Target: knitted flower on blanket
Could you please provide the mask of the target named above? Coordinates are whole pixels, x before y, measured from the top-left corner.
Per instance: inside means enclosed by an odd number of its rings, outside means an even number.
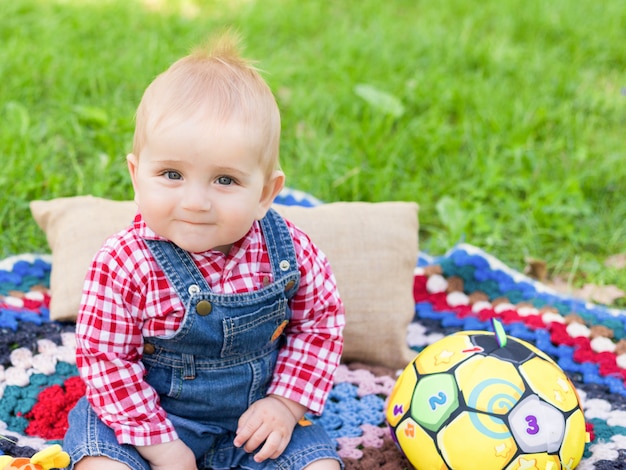
[[[30,458],[16,458],[8,456],[0,456],[0,470],[49,470],[53,468],[64,468],[68,466],[70,462],[69,455],[58,445],[53,445],[35,454]]]

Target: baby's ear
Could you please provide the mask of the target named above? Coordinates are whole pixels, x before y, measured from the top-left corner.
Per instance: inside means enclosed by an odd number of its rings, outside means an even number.
[[[138,164],[138,158],[132,153],[127,155],[127,163],[128,169],[135,194],[134,199],[137,203],[136,179],[136,175]]]
[[[135,184],[135,179],[138,163],[138,159],[133,153],[127,155],[126,160],[127,158],[127,163],[129,174],[130,174],[133,185]]]
[[[274,200],[283,188],[285,180],[285,176],[283,172],[277,170],[272,173],[266,182],[263,189],[259,203],[256,220],[262,219],[270,208]]]

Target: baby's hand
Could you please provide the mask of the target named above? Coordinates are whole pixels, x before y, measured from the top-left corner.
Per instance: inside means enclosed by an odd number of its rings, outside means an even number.
[[[293,401],[275,395],[271,395],[254,403],[250,407],[239,419],[234,445],[238,447],[244,446],[244,450],[251,452],[263,445],[253,459],[257,462],[262,462],[268,458],[274,459],[280,456],[290,441],[293,430],[300,418],[304,415],[306,408]]]
[[[194,454],[188,446],[182,440],[178,439],[177,440],[165,443],[148,446],[135,446],[139,453],[149,462],[151,470],[197,470],[196,461]]]

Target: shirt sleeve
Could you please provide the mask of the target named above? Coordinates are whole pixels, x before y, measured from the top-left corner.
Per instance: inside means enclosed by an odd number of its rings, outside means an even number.
[[[141,302],[142,283],[138,282],[140,269],[131,256],[121,260],[115,253],[132,251],[128,246],[113,250],[110,246],[102,249],[96,256],[89,270],[85,281],[82,300],[77,320],[77,364],[80,374],[86,385],[86,397],[101,420],[114,430],[119,443],[135,445],[152,445],[175,440],[177,435],[164,410],[160,407],[157,393],[144,379],[145,369],[141,361],[143,342],[141,319],[134,315],[131,306]]]
[[[317,414],[321,413],[333,383],[334,372],[339,364],[343,346],[343,329],[345,325],[344,309],[330,265],[326,257],[303,232],[290,225],[298,260],[301,277],[299,289],[290,303],[292,311],[292,318],[286,330],[286,343],[279,353],[273,380],[267,393],[279,395],[297,402]]]

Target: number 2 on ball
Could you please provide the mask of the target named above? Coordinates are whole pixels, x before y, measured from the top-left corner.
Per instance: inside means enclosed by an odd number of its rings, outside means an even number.
[[[430,407],[432,411],[435,411],[438,405],[442,405],[446,403],[446,399],[447,399],[446,395],[444,392],[440,391],[437,395],[434,395],[430,397],[429,402]]]

